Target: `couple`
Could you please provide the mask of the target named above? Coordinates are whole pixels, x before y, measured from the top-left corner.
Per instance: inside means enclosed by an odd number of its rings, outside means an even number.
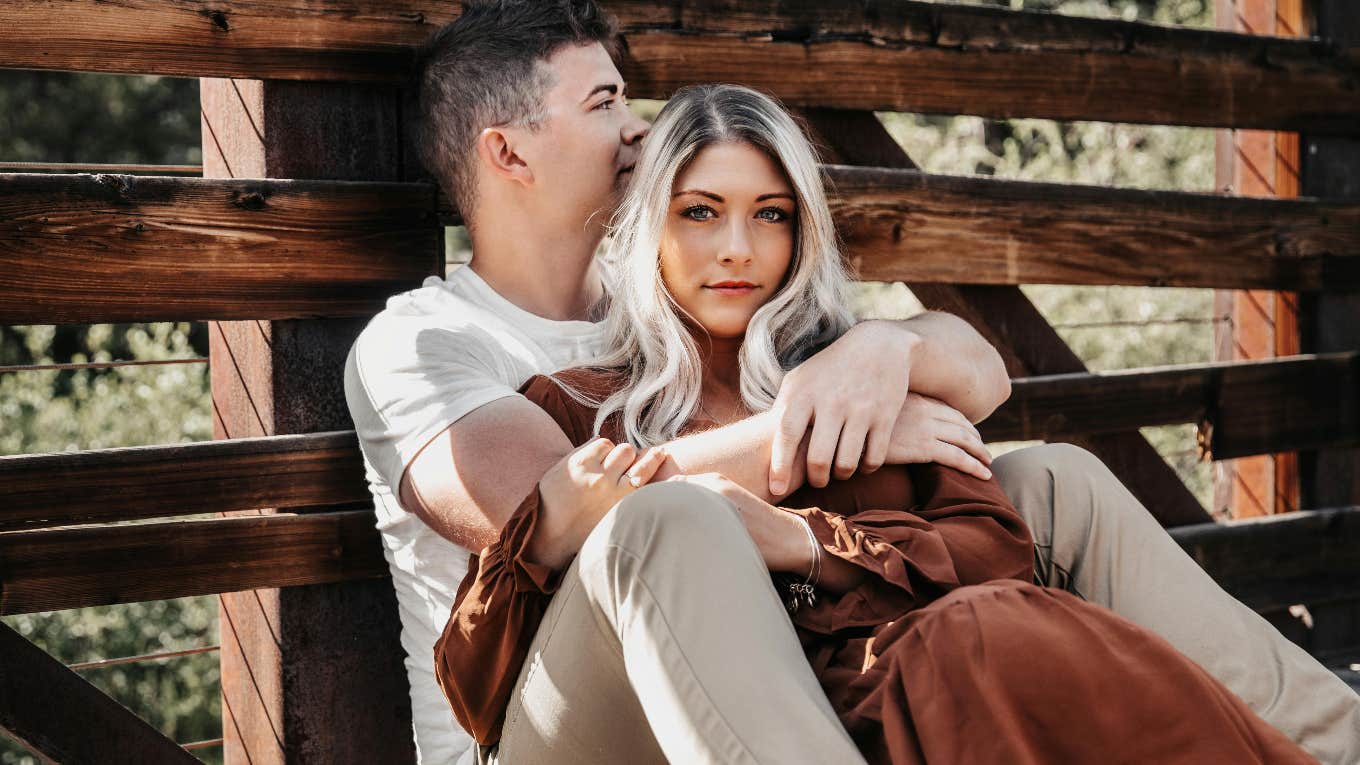
[[[943,314],[847,328],[830,231],[810,152],[782,113],[743,91],[692,91],[667,110],[668,136],[695,151],[688,162],[656,132],[627,210],[661,220],[622,219],[606,322],[591,321],[604,289],[593,254],[647,127],[628,112],[609,51],[614,31],[591,2],[475,2],[433,41],[422,81],[422,154],[470,223],[472,265],[392,300],[355,343],[345,383],[398,596],[421,762],[453,762],[468,744],[436,685],[460,663],[459,640],[486,659],[445,686],[472,730],[507,762],[646,761],[663,751],[675,761],[856,761],[855,743],[876,759],[889,746],[1023,744],[1032,728],[997,729],[1033,690],[1069,725],[1090,730],[1092,714],[1125,715],[1125,699],[1073,706],[1098,694],[1079,683],[1163,689],[1167,706],[1209,698],[1205,733],[1237,726],[1204,746],[1260,746],[1271,734],[1220,688],[1147,632],[1071,598],[1015,581],[1032,578],[1105,606],[1170,642],[1270,723],[1324,762],[1356,762],[1360,708],[1346,687],[1206,578],[1096,459],[1070,446],[1036,447],[990,461],[971,426],[1003,401],[1008,385],[996,354],[967,325]],[[758,151],[758,137],[704,142],[681,119],[682,106],[717,93],[740,94],[786,128]],[[790,623],[768,582],[769,569],[816,579],[816,604],[802,599]],[[738,167],[728,195],[671,198],[676,177]],[[444,639],[438,676],[433,653],[472,550],[483,550]],[[1149,745],[1195,751],[1150,720],[1127,752]],[[539,376],[595,361],[613,350],[627,377],[577,370],[550,380]],[[1061,630],[993,633],[1036,607]],[[661,446],[642,455],[593,440],[597,407],[613,440]],[[927,657],[993,675],[924,678]],[[783,197],[736,199],[756,179],[771,181]],[[671,299],[707,332],[678,333]],[[1046,741],[1084,745],[1082,735],[1045,729]],[[748,320],[771,345],[742,344]],[[765,270],[726,275],[728,257]],[[1100,624],[1074,645],[1073,625]],[[646,246],[669,257],[627,258]],[[859,482],[837,480],[888,463]]]

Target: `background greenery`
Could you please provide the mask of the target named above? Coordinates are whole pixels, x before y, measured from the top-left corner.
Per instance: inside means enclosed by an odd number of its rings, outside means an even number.
[[[1213,182],[1213,133],[1206,130],[1108,124],[883,114],[885,125],[923,168],[935,172],[1147,188],[1209,190]],[[196,164],[200,161],[197,80],[0,71],[0,161]],[[206,364],[92,370],[0,372],[0,455],[202,440],[212,436]],[[1098,370],[1210,360],[1212,352],[1211,290],[1032,286],[1023,288],[1088,365]],[[216,598],[203,597],[7,617],[3,621],[66,663],[135,655],[218,643]],[[87,678],[182,743],[221,735],[217,654],[206,654],[82,671]],[[82,326],[0,327],[0,366],[119,360],[146,360],[207,356],[203,324],[161,323]],[[1208,0],[998,0],[979,4],[1204,26],[1213,24]],[[1208,506],[1212,494],[1208,466],[1196,460],[1192,427],[1147,429],[1147,434]],[[920,308],[902,285],[866,284],[859,290],[860,307],[866,315],[905,316]],[[35,762],[21,747],[0,739],[0,764]],[[451,261],[464,241],[458,231],[450,231]],[[221,761],[219,748],[198,751],[207,761]]]

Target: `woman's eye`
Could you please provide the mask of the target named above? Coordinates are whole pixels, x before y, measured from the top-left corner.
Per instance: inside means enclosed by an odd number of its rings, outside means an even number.
[[[716,216],[716,212],[711,208],[705,205],[698,205],[687,208],[681,212],[682,216],[698,221],[710,220]]]
[[[782,222],[788,219],[789,215],[783,209],[771,207],[763,209],[757,213],[757,217],[768,222]]]
[[[614,99],[611,98],[602,102],[595,107],[595,109],[600,110],[604,110],[611,109],[614,102]]]

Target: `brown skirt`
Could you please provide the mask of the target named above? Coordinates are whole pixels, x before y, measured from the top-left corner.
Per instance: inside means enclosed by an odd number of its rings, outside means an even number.
[[[873,664],[845,684],[830,682],[828,690],[847,728],[871,763],[1058,765],[1066,763],[1234,763],[1315,763],[1314,759],[1254,714],[1241,700],[1161,638],[1105,609],[1063,591],[1015,581],[1000,581],[962,588],[880,630],[872,642]]]

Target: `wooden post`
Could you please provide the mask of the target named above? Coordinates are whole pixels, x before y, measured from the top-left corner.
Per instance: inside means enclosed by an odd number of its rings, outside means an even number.
[[[230,763],[401,763],[414,761],[408,691],[394,594],[389,580],[242,592],[222,596],[220,613],[225,762]],[[204,175],[208,177],[266,177],[346,180],[403,180],[410,152],[402,152],[401,90],[393,87],[241,80],[203,79],[201,92]],[[352,428],[343,397],[342,370],[348,349],[365,320],[214,321],[210,326],[211,379],[215,438],[291,434]],[[431,274],[439,269],[441,231],[432,225],[429,241]]]
[[[1302,193],[1307,197],[1360,199],[1360,140],[1312,136],[1303,134]],[[1300,297],[1299,316],[1303,350],[1310,353],[1360,348],[1360,293],[1310,294],[1306,293]],[[1360,448],[1308,451],[1299,454],[1302,506],[1315,508],[1360,505]],[[1315,655],[1340,667],[1348,666],[1360,652],[1360,600],[1353,599],[1310,605],[1312,624],[1302,643]],[[1360,46],[1360,10],[1353,0],[1314,0],[1312,7],[1317,36],[1335,41],[1340,48],[1353,50]]]
[[[1307,196],[1327,198],[1360,199],[1360,140],[1304,135],[1302,193]],[[1306,294],[1301,300],[1300,313],[1304,352],[1317,353],[1360,348],[1360,294]],[[1302,474],[1304,503],[1308,507],[1329,507],[1360,504],[1360,448],[1321,451],[1303,456]],[[1317,0],[1314,6],[1317,35],[1335,41],[1339,46],[1353,50],[1360,46],[1360,10],[1352,0]]]
[[[1261,360],[1300,353],[1296,293],[1255,290],[1248,291],[1216,290],[1213,315],[1230,317],[1229,325],[1215,324],[1216,360]],[[1245,196],[1296,197],[1299,193],[1299,137],[1297,133],[1243,130],[1217,132],[1216,188]],[[1214,514],[1241,518],[1288,512],[1299,509],[1298,454],[1290,452],[1215,462]],[[1219,28],[1231,31],[1288,37],[1306,36],[1303,0],[1218,0],[1216,9]]]

